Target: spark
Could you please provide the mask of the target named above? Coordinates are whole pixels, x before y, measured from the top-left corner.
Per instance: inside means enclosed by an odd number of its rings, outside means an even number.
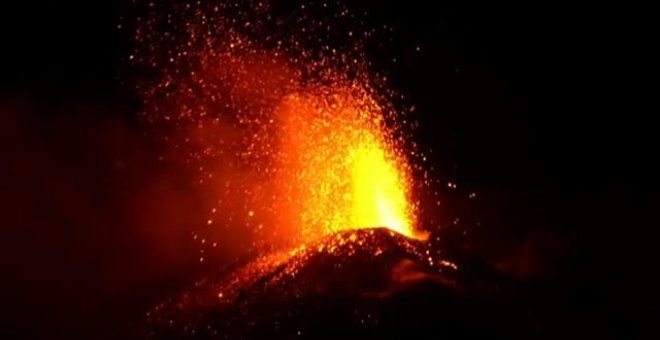
[[[207,219],[209,238],[217,238],[237,228],[248,231],[252,245],[282,244],[295,247],[342,231],[382,227],[410,238],[425,239],[425,234],[416,229],[418,209],[414,199],[411,156],[419,155],[410,146],[402,129],[403,115],[411,110],[396,110],[389,99],[397,95],[384,84],[387,78],[372,71],[361,47],[371,31],[358,24],[342,27],[307,17],[305,7],[301,8],[300,17],[288,23],[286,33],[279,31],[267,3],[228,3],[209,5],[186,1],[167,10],[147,10],[151,14],[141,19],[135,37],[137,48],[129,55],[131,63],[156,76],[138,85],[146,120],[178,127],[180,136],[168,135],[177,150],[187,150],[186,164],[194,165],[200,174],[199,183],[217,197],[211,211],[214,219]],[[327,27],[341,31],[348,41],[338,45],[328,38]],[[232,213],[242,206],[251,208],[242,216]],[[335,17],[351,15],[347,9],[341,9]],[[169,24],[162,30],[163,19]]]

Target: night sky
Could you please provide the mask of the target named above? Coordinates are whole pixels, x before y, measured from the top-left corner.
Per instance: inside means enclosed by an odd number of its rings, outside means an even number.
[[[357,12],[367,11],[368,25],[394,27],[389,39],[366,47],[375,67],[389,74],[392,87],[406,96],[420,125],[415,138],[422,149],[431,149],[429,165],[440,184],[450,181],[459,184],[457,191],[440,190],[443,201],[439,214],[449,221],[460,216],[464,224],[447,234],[447,247],[478,258],[570,302],[559,307],[574,311],[575,334],[631,338],[647,334],[659,308],[646,305],[657,294],[653,260],[658,208],[654,112],[637,99],[651,89],[633,77],[645,72],[641,65],[644,54],[643,21],[631,18],[624,9],[565,6],[478,4],[423,1],[364,1],[348,6]],[[130,1],[41,1],[2,8],[0,74],[0,137],[1,277],[0,338],[68,335],[74,338],[117,337],[153,304],[196,279],[208,268],[199,265],[189,232],[190,224],[203,223],[203,191],[191,184],[192,172],[157,161],[163,146],[150,138],[149,129],[139,118],[140,103],[125,77],[125,61],[131,45],[129,32],[117,28],[119,17],[132,15]],[[296,3],[292,1],[274,1],[277,13],[286,14]],[[459,198],[476,192],[476,202]]]

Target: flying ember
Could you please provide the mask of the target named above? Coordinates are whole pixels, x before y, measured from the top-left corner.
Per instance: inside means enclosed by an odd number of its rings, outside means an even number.
[[[177,132],[166,137],[180,150],[186,150],[186,161],[199,169],[199,181],[216,198],[208,222],[210,238],[219,239],[233,233],[245,235],[252,246],[279,245],[299,246],[341,231],[381,227],[411,238],[424,239],[424,234],[416,229],[417,204],[414,199],[411,163],[408,157],[411,146],[401,128],[401,116],[391,103],[392,92],[385,89],[383,78],[374,74],[361,48],[362,42],[372,32],[354,26],[336,27],[306,18],[303,10],[301,17],[287,22],[271,17],[269,6],[261,2],[250,5],[228,4],[213,6],[183,2],[168,8],[150,8],[150,14],[138,20],[135,37],[137,47],[129,59],[150,76],[137,80],[147,119],[158,124],[168,124]],[[351,15],[347,10],[339,10],[334,22]]]

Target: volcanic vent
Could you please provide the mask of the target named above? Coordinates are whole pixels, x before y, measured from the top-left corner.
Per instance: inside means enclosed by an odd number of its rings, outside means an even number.
[[[257,257],[224,269],[216,276],[201,281],[180,296],[161,304],[148,314],[148,336],[156,338],[276,338],[322,338],[345,335],[356,330],[370,336],[386,336],[389,328],[400,330],[410,327],[415,332],[414,326],[410,323],[412,318],[393,320],[399,313],[396,306],[410,294],[416,299],[423,299],[424,289],[430,289],[444,299],[455,292],[456,266],[448,261],[433,262],[428,256],[428,249],[424,243],[404,237],[385,228],[338,232],[288,252],[281,252]]]
[[[417,281],[431,282],[451,290],[452,281],[446,277],[457,266],[441,259],[423,241],[429,236],[418,227],[418,206],[414,190],[427,184],[425,171],[419,166],[421,155],[409,137],[412,123],[391,103],[396,94],[386,88],[386,77],[374,73],[360,46],[375,32],[365,28],[351,12],[340,6],[322,20],[307,15],[312,9],[302,6],[291,19],[274,18],[268,5],[263,2],[208,4],[182,2],[170,6],[149,4],[146,15],[137,19],[134,53],[128,57],[141,76],[135,82],[145,107],[144,118],[157,126],[166,126],[165,140],[185,155],[183,162],[199,169],[199,184],[207,187],[213,201],[205,227],[192,233],[200,246],[200,262],[210,252],[230,247],[247,249],[247,259],[235,263],[149,313],[148,335],[159,337],[288,337],[331,327],[331,321],[353,313],[358,323],[381,322],[375,310],[362,315],[358,309],[333,312],[322,307],[321,301],[363,301],[365,309]],[[306,317],[304,325],[295,321]]]

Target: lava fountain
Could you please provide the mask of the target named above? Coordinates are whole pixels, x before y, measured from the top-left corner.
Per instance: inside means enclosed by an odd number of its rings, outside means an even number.
[[[416,229],[417,204],[414,197],[409,156],[416,154],[401,126],[402,117],[388,100],[395,95],[384,86],[386,79],[373,73],[360,45],[373,31],[359,29],[356,25],[331,26],[340,20],[357,21],[348,10],[342,8],[328,21],[313,20],[307,16],[303,6],[298,16],[291,20],[273,19],[266,3],[207,5],[183,2],[167,8],[149,4],[147,15],[138,18],[135,33],[136,48],[129,58],[144,76],[136,81],[145,109],[145,117],[156,124],[167,125],[178,131],[165,137],[178,149],[188,150],[186,163],[199,168],[201,182],[216,198],[207,225],[209,230],[194,233],[202,248],[222,242],[231,234],[247,235],[251,248],[295,247],[341,231],[381,227],[411,238],[424,239],[426,234]]]
[[[245,263],[239,260],[215,277],[207,277],[177,299],[159,305],[149,314],[150,334],[177,337],[204,334],[211,336],[246,335],[243,322],[260,319],[267,325],[280,325],[267,320],[276,314],[258,315],[288,300],[316,294],[317,290],[339,292],[335,284],[340,281],[347,295],[358,294],[381,297],[412,282],[431,277],[432,282],[450,283],[436,274],[457,269],[453,263],[444,260],[424,242],[426,234],[417,227],[418,204],[415,199],[413,172],[417,169],[415,145],[409,139],[409,119],[391,103],[396,94],[386,86],[386,78],[375,73],[360,46],[374,31],[361,27],[358,20],[347,10],[339,6],[326,21],[310,18],[304,5],[293,19],[274,18],[264,2],[208,4],[182,2],[171,6],[149,3],[135,28],[135,51],[128,57],[139,73],[136,84],[144,109],[144,117],[155,126],[165,126],[164,139],[185,156],[182,161],[199,171],[198,183],[213,197],[205,229],[192,233],[200,246],[200,262],[210,251],[236,247],[251,255]]]
[[[277,181],[281,187],[283,196],[293,203],[290,208],[304,240],[309,241],[338,231],[378,227],[384,227],[409,237],[420,237],[414,230],[414,205],[410,203],[410,181],[407,163],[389,141],[382,125],[382,115],[377,104],[359,88],[347,89],[334,87],[317,94],[312,91],[302,95],[289,95],[277,106],[277,112],[285,116],[280,163],[281,176]]]

